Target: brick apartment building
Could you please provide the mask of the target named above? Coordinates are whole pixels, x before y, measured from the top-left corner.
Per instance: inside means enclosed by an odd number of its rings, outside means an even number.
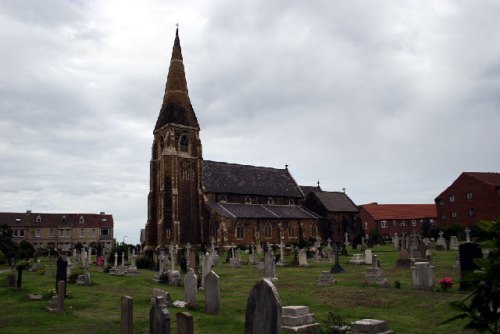
[[[426,222],[433,224],[436,222],[437,218],[436,206],[433,204],[385,204],[371,203],[360,206],[360,217],[362,222],[362,226],[366,234],[369,234],[376,229],[381,237],[388,239],[396,234],[400,235],[413,233],[414,231],[418,233],[421,231],[422,225]]]
[[[467,227],[481,220],[494,220],[500,217],[500,173],[467,172],[463,172],[451,185],[435,198],[438,218],[437,225],[447,225],[455,223],[462,227]]]
[[[36,213],[28,211],[23,213],[9,212],[0,212],[0,225],[8,225],[12,230],[13,242],[18,243],[24,240],[32,244],[35,248],[47,248],[65,251],[72,250],[75,244],[80,243],[85,247],[94,242],[100,242],[106,247],[111,247],[113,240],[113,216],[102,212],[100,214],[78,213]]]

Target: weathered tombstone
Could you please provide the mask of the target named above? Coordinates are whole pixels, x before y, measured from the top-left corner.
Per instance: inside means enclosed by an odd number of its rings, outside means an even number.
[[[194,334],[193,317],[190,312],[179,312],[176,314],[177,326],[177,334]]]
[[[351,334],[394,334],[394,331],[388,329],[388,326],[386,321],[374,319],[363,319],[351,323],[350,328],[351,326]]]
[[[371,249],[366,249],[365,252],[365,257],[364,255],[365,263],[371,265],[372,263],[373,256],[372,251]]]
[[[399,238],[397,233],[395,233],[393,239],[394,248],[395,250],[399,250]]]
[[[150,308],[150,334],[170,334],[170,315],[168,311],[166,302],[163,297],[155,297],[155,301],[154,305]]]
[[[276,277],[275,258],[271,247],[269,247],[267,251],[265,256],[264,269],[264,278],[266,278],[272,281],[276,281],[279,279]]]
[[[435,244],[435,250],[447,250],[447,245],[446,241],[443,237],[444,232],[441,231],[437,234],[439,234],[439,238],[437,240]]]
[[[459,242],[457,236],[450,236],[450,243],[449,250],[458,250],[459,248]]]
[[[220,297],[219,276],[212,271],[206,275],[205,280],[205,313],[209,314],[213,314],[215,315],[220,313]]]
[[[435,285],[434,268],[429,262],[417,262],[411,267],[412,275],[412,283],[414,289],[433,290]]]
[[[383,270],[379,267],[379,262],[376,255],[373,256],[372,267],[367,270],[367,274],[365,274],[364,284],[371,285],[378,285],[382,287],[387,287],[389,286],[388,281],[384,274]]]
[[[317,281],[317,285],[331,285],[336,283],[336,281],[334,278],[334,277],[331,272],[327,271],[322,271]]]
[[[352,258],[348,261],[351,264],[364,264],[366,263],[364,257],[363,258],[362,254],[353,254]]]
[[[308,267],[307,255],[304,249],[300,249],[299,251],[298,258],[299,266]]]
[[[464,243],[459,246],[460,270],[460,289],[465,290],[469,288],[471,283],[464,280],[465,276],[470,273],[479,268],[474,262],[474,259],[483,257],[482,251],[479,245],[475,243],[469,243]]]
[[[213,262],[211,256],[207,251],[206,253],[202,260],[202,268],[201,287],[199,288],[204,289],[205,287],[205,281],[206,275],[211,272],[213,266]]]
[[[66,281],[64,280],[62,280],[58,282],[58,286],[57,291],[58,291],[57,298],[57,312],[59,313],[63,313],[65,309],[64,308],[64,303],[66,287]]]
[[[470,230],[471,232],[470,227],[469,229],[468,227],[464,230],[466,239],[465,241],[467,242],[471,242],[470,235]]]
[[[335,259],[335,263],[332,267],[330,271],[332,273],[340,273],[344,271],[343,267],[340,264],[339,252],[339,248],[337,244],[335,242],[334,247]]]
[[[161,289],[155,288],[152,291],[151,304],[154,305],[156,297],[162,297],[164,300],[167,306],[167,307],[171,305],[171,299],[170,294],[166,291]]]
[[[129,296],[122,296],[121,299],[121,333],[124,334],[133,334],[133,298]]]
[[[316,334],[321,332],[321,327],[320,323],[315,322],[315,316],[309,310],[309,306],[286,306],[282,308],[282,329],[287,332]]]
[[[247,304],[245,314],[245,334],[272,334],[281,333],[282,317],[282,309],[278,291],[272,282],[264,278],[259,281],[252,289],[247,300]]]
[[[282,240],[279,245],[280,251],[280,259],[276,265],[280,266],[284,266],[285,264],[284,255],[284,251],[285,245]]]
[[[411,262],[410,257],[408,252],[405,248],[401,248],[401,249],[399,252],[399,257],[396,263],[396,266],[399,267],[409,267],[411,266]]]
[[[165,255],[164,251],[160,251],[159,260],[159,272],[161,275],[164,271],[165,263]]]
[[[195,271],[191,268],[190,268],[184,278],[184,298],[185,302],[189,305],[193,307],[196,307],[197,303],[197,277],[194,272]]]
[[[115,252],[114,257],[114,267],[112,268],[118,268],[118,254],[119,253]]]
[[[66,296],[67,271],[68,263],[66,256],[62,255],[60,255],[57,261],[56,280],[56,290],[58,294],[63,294],[61,295]],[[62,292],[58,290],[60,283],[59,285],[60,280],[64,282],[64,289]]]

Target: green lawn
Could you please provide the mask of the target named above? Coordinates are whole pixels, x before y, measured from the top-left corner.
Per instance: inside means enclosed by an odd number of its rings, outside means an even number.
[[[391,288],[365,287],[362,283],[367,266],[347,264],[349,257],[341,257],[341,264],[346,272],[334,275],[338,284],[330,286],[316,286],[316,280],[321,271],[329,270],[332,264],[309,261],[310,268],[277,267],[278,280],[276,284],[283,305],[308,305],[318,321],[323,324],[330,311],[339,314],[347,321],[370,318],[387,320],[391,329],[398,333],[467,333],[461,329],[465,322],[457,322],[443,326],[436,326],[456,313],[447,306],[450,301],[460,299],[464,294],[457,290],[457,283],[448,292],[412,290],[410,269],[394,267],[398,254],[389,245],[374,248],[374,253],[378,255],[386,275],[390,282]],[[68,285],[69,296],[66,300],[66,314],[57,314],[46,311],[47,300],[39,301],[29,301],[26,296],[30,293],[44,294],[55,285],[55,262],[42,259],[50,275],[24,271],[22,289],[8,288],[5,282],[8,272],[0,273],[0,299],[2,303],[0,315],[0,333],[55,333],[59,331],[66,333],[120,333],[120,299],[124,294],[134,298],[134,333],[149,333],[149,314],[151,290],[157,287],[169,291],[173,300],[183,300],[183,288],[153,283],[152,278],[155,273],[141,269],[138,277],[120,277],[102,273],[99,267],[91,266],[93,285],[87,286]],[[220,276],[221,298],[221,314],[217,316],[203,314],[204,294],[201,290],[198,294],[198,306],[196,310],[189,310],[194,316],[195,333],[242,333],[247,296],[252,287],[261,277],[262,273],[254,266],[244,265],[240,268],[230,268],[226,263],[221,263],[213,270]],[[453,267],[457,253],[453,251],[434,252],[436,280],[449,275],[458,283],[458,275]],[[176,333],[175,313],[183,310],[170,307],[172,332]],[[393,288],[394,280],[401,281],[401,289]]]

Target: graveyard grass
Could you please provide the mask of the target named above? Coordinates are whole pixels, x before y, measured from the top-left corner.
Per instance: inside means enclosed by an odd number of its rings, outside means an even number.
[[[457,251],[434,251],[435,276],[437,281],[443,277],[453,277],[453,287],[444,293],[436,283],[436,291],[413,290],[410,269],[395,267],[398,254],[390,245],[374,247],[374,254],[378,255],[384,272],[390,283],[390,288],[364,286],[362,282],[368,266],[348,264],[349,256],[343,256],[340,260],[345,272],[334,275],[338,283],[330,286],[317,286],[316,281],[320,273],[332,268],[329,262],[316,263],[309,258],[309,268],[289,267],[276,267],[278,280],[275,284],[279,293],[282,306],[297,305],[308,305],[318,321],[324,326],[330,312],[340,315],[347,322],[368,318],[387,320],[390,328],[397,333],[472,333],[461,330],[467,320],[454,322],[441,326],[436,325],[457,314],[448,306],[449,302],[460,299],[465,293],[458,291],[458,273],[454,267]],[[184,299],[183,287],[174,287],[153,282],[154,271],[139,270],[140,275],[135,277],[114,276],[101,272],[101,267],[91,266],[92,286],[82,286],[69,283],[64,314],[50,313],[45,309],[49,301],[29,301],[27,297],[29,293],[45,294],[55,286],[55,260],[41,259],[49,272],[47,276],[36,272],[23,271],[22,290],[7,287],[6,278],[9,272],[1,272],[0,277],[0,297],[2,301],[0,324],[0,333],[120,333],[120,309],[121,296],[128,295],[133,297],[134,333],[148,333],[151,291],[154,287],[169,291],[172,301]],[[231,268],[225,263],[219,263],[213,270],[220,276],[221,312],[218,316],[204,314],[204,292],[199,290],[197,308],[189,310],[169,307],[171,318],[171,333],[176,333],[175,313],[188,310],[193,316],[195,333],[242,333],[244,329],[245,311],[248,294],[263,272],[251,265],[243,265],[239,268]],[[400,289],[393,287],[396,279],[402,284]],[[0,271],[10,268],[0,265]],[[289,263],[292,257],[286,257]],[[79,271],[73,267],[72,272]]]

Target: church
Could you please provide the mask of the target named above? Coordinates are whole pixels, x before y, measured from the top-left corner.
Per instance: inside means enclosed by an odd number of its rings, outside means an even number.
[[[321,216],[303,206],[306,195],[291,175],[287,167],[281,169],[204,160],[202,154],[202,144],[200,138],[200,127],[189,96],[178,31],[177,28],[162,106],[153,133],[150,167],[150,190],[148,196],[148,214],[144,237],[144,250],[151,252],[166,248],[171,244],[182,246],[189,242],[193,245],[208,245],[212,243],[219,247],[227,248],[232,245],[253,244],[299,243],[320,238],[324,241],[332,235],[320,225],[322,221]]]

